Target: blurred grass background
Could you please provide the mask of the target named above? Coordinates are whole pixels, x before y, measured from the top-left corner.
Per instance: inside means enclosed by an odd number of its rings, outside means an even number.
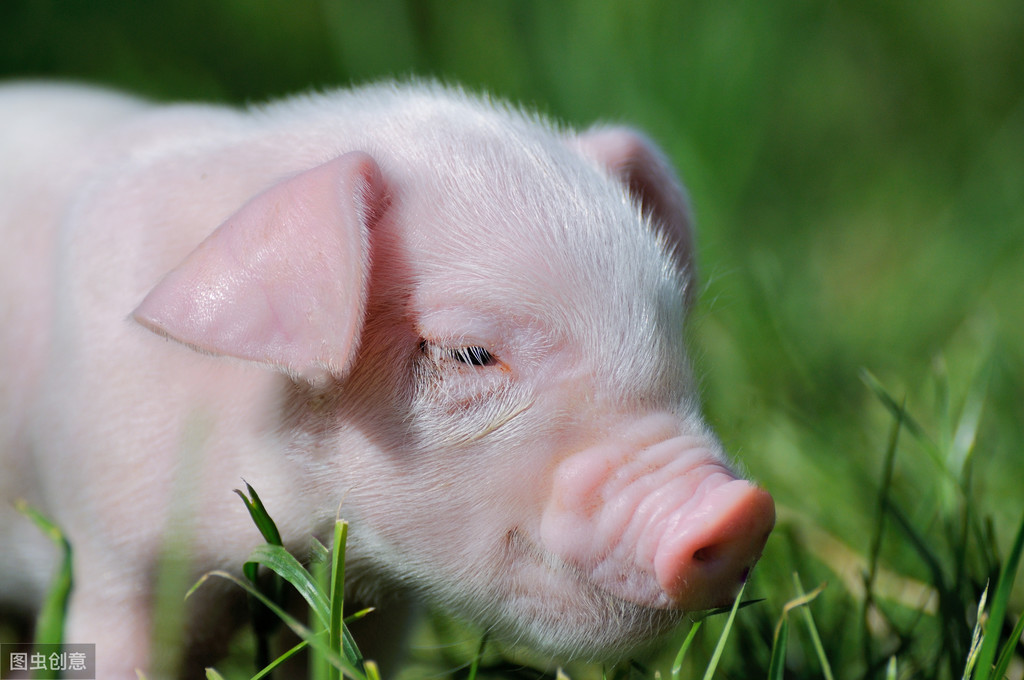
[[[670,154],[690,189],[698,220],[703,295],[692,329],[708,415],[728,447],[775,494],[783,513],[755,584],[774,616],[793,594],[789,572],[800,569],[807,587],[830,581],[815,617],[841,657],[851,645],[849,592],[871,537],[891,417],[861,379],[863,369],[874,374],[940,444],[954,439],[951,426],[972,393],[984,393],[971,478],[979,515],[992,517],[995,537],[1004,551],[1024,505],[1024,10],[1018,0],[904,2],[883,0],[690,2],[524,1],[194,0],[0,0],[0,77],[59,77],[108,84],[163,100],[197,99],[244,103],[304,90],[414,74],[438,77],[519,101],[579,126],[598,119],[632,123],[648,131]],[[902,438],[891,488],[922,533],[941,545],[949,528],[936,519],[946,488],[924,445]],[[881,553],[889,570],[927,583],[927,567],[896,531],[889,531]]]

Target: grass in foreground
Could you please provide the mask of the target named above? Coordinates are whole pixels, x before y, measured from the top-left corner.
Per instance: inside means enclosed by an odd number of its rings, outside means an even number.
[[[311,675],[314,679],[347,677],[359,680],[374,680],[380,677],[373,663],[364,659],[337,613],[331,616],[329,629],[327,611],[340,612],[344,569],[336,555],[344,553],[345,522],[339,521],[336,526],[330,586],[336,596],[330,598],[322,580],[319,585],[290,555],[274,546],[255,551],[247,569],[259,563],[270,568],[299,591],[320,623],[319,630],[309,629],[280,610],[269,597],[253,585],[224,573],[217,574],[233,580],[275,612],[304,641],[252,676],[252,680],[265,677],[274,667],[303,646],[309,646],[314,654],[313,668],[329,670]],[[1006,636],[1004,629],[1015,574],[1019,566],[1024,538],[1024,521],[1023,517],[1013,547],[1005,561],[990,603],[988,587],[984,590],[975,610],[976,618],[970,637],[962,641],[967,647],[967,654],[954,677],[970,680],[1000,679],[1005,678],[1024,627],[1024,617],[1018,617],[1012,631]],[[815,674],[830,680],[837,676],[833,671],[810,607],[825,585],[805,594],[799,575],[793,574],[795,597],[786,604],[777,620],[772,639],[769,664],[760,677],[777,680],[787,676],[786,658],[792,626],[801,627],[815,653]],[[696,676],[694,669],[706,680],[714,677],[728,642],[744,593],[742,588],[730,610],[710,612],[710,616],[727,613],[710,658],[685,665],[693,642],[707,617],[697,618],[679,648],[668,671],[649,670],[633,661],[612,669],[591,669],[587,676],[623,680],[649,678],[678,680]],[[483,637],[476,655],[452,674],[474,680],[482,675],[481,664],[487,640]],[[898,655],[894,653],[868,675],[892,679],[909,676],[901,669]],[[554,678],[559,680],[577,677],[559,668],[553,674],[519,668],[512,677]],[[223,677],[211,670],[208,678],[215,680]],[[763,606],[758,602],[746,602],[752,606]],[[798,621],[791,624],[791,616],[798,616]],[[485,669],[486,677],[497,677]]]
[[[1014,612],[1012,596],[1024,549],[1024,516],[1020,519],[1009,552],[1000,553],[992,518],[980,516],[971,485],[976,432],[984,402],[983,388],[977,380],[955,421],[944,423],[950,434],[937,441],[873,376],[865,374],[864,381],[892,419],[877,496],[877,516],[862,559],[860,594],[841,582],[806,590],[798,573],[776,579],[779,564],[761,566],[754,582],[771,596],[768,601],[742,601],[746,585],[731,608],[694,617],[684,638],[644,661],[630,661],[612,668],[578,665],[561,668],[533,658],[538,669],[519,662],[516,650],[503,650],[483,636],[466,652],[455,651],[470,633],[441,622],[433,658],[417,659],[397,677],[509,678],[630,680],[735,677],[779,679],[786,677],[997,680],[1020,677],[1024,662],[1020,645],[1024,616]],[[210,680],[269,678],[281,664],[297,654],[308,653],[311,680],[380,680],[376,663],[364,657],[346,625],[356,618],[377,615],[365,610],[343,619],[347,523],[337,520],[331,550],[314,539],[308,568],[284,549],[281,535],[252,487],[241,496],[267,543],[255,549],[242,569],[245,579],[226,572],[210,572],[191,588],[190,594],[214,577],[231,580],[250,595],[256,673],[208,670]],[[934,526],[921,526],[919,509],[908,509],[895,489],[901,438],[909,436],[935,468],[936,500],[930,516],[944,540],[935,540]],[[70,584],[72,549],[57,527],[29,508],[21,509],[62,548],[63,560],[36,628],[37,643],[60,642]],[[885,544],[895,538],[921,566],[924,579],[900,576],[884,558]],[[281,622],[301,641],[279,656],[271,655],[269,640]],[[308,608],[308,624],[292,616],[282,607],[285,588],[295,589]],[[843,627],[820,626],[814,613],[831,621],[836,606],[843,608]],[[919,594],[916,607],[907,595],[893,592],[893,581],[911,585]],[[770,601],[788,590],[790,599],[774,612]],[[803,554],[807,571],[817,572],[812,557]],[[851,647],[860,646],[859,662],[851,664]]]
[[[1010,602],[1024,547],[1024,516],[1020,517],[1008,553],[999,550],[993,518],[981,515],[972,483],[978,429],[984,407],[986,382],[983,371],[971,383],[961,409],[943,408],[938,423],[944,434],[935,438],[874,376],[864,373],[864,383],[892,418],[876,494],[876,515],[862,551],[859,588],[840,582],[823,583],[807,593],[798,573],[777,577],[779,564],[767,565],[757,573],[755,586],[770,594],[769,601],[742,602],[742,590],[733,607],[695,618],[685,637],[650,658],[611,668],[573,665],[561,669],[546,660],[530,659],[547,671],[521,665],[515,649],[508,658],[484,637],[460,653],[443,651],[472,633],[455,627],[437,637],[441,659],[404,670],[398,677],[531,678],[626,680],[734,677],[779,679],[785,677],[998,680],[1020,676],[1023,662],[1020,643],[1024,619]],[[260,561],[298,588],[320,624],[320,633],[286,622],[314,651],[314,668],[332,665],[333,673],[355,678],[376,678],[374,667],[363,660],[354,641],[336,625],[326,639],[328,606],[340,617],[343,570],[337,556],[344,553],[344,522],[335,532],[331,581],[313,579],[280,548],[257,550],[247,568]],[[932,472],[933,495],[921,501],[934,507],[907,507],[908,500],[896,489],[904,447],[919,451]],[[272,524],[251,488],[252,502],[247,501],[259,525]],[[842,608],[842,627],[819,625],[814,614],[829,622],[837,618],[830,607]],[[808,563],[797,570],[818,574],[813,556],[802,555]],[[326,551],[318,545],[314,564],[328,564]],[[780,608],[772,610],[771,601],[787,591],[790,595]],[[904,549],[898,559],[890,556],[892,543]],[[915,596],[894,589],[893,583],[902,584]],[[941,373],[939,393],[949,393]]]

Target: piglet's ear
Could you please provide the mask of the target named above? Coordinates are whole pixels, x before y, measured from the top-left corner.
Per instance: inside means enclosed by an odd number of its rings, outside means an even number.
[[[594,159],[622,182],[640,203],[644,211],[652,216],[657,227],[662,230],[677,262],[681,269],[692,268],[693,246],[692,219],[684,190],[664,155],[649,139],[637,131],[623,127],[597,127],[579,135],[578,142],[584,154]]]
[[[386,190],[377,165],[366,153],[352,152],[276,184],[252,199],[221,225],[153,289],[133,313],[134,319],[153,331],[209,354],[228,356],[262,363],[314,384],[324,384],[328,376],[343,377],[356,351],[366,302],[369,223],[386,208]]]

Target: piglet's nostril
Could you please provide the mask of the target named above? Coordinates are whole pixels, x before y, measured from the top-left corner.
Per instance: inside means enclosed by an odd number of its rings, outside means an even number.
[[[693,555],[693,560],[697,562],[712,562],[720,555],[721,551],[719,545],[713,545],[709,546],[703,547],[695,551]]]

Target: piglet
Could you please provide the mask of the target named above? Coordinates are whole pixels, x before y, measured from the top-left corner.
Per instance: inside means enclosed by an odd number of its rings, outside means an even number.
[[[338,513],[350,521],[348,596],[360,602],[412,597],[452,612],[510,641],[566,657],[613,658],[669,629],[687,612],[729,603],[759,557],[775,520],[772,497],[737,474],[701,418],[683,340],[687,311],[694,290],[693,238],[686,197],[663,155],[641,134],[622,127],[597,127],[578,133],[504,103],[431,83],[387,83],[239,109],[196,105],[158,106],[123,95],[71,85],[12,84],[0,89],[0,487],[0,592],[8,605],[30,608],[39,604],[55,556],[46,539],[11,507],[21,497],[62,526],[75,549],[74,581],[66,632],[68,642],[95,643],[99,678],[133,678],[159,651],[150,639],[157,565],[169,540],[190,559],[190,573],[237,568],[261,538],[233,491],[245,479],[255,487],[298,555],[311,534],[323,536]],[[232,624],[229,588],[201,588],[190,605],[183,676],[199,672]]]

